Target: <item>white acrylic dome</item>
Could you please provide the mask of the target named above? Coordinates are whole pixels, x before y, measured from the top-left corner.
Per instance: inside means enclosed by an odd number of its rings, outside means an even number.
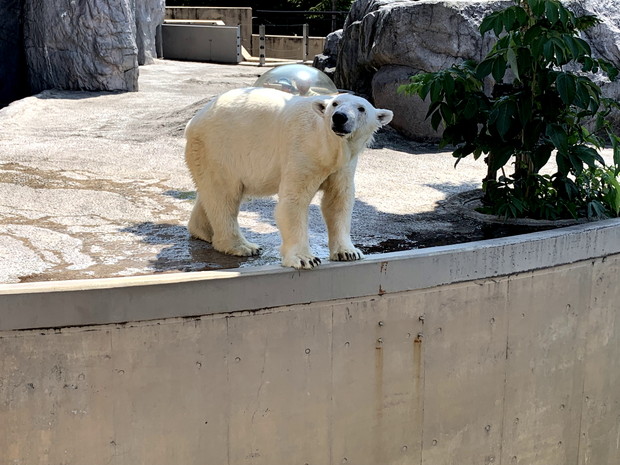
[[[298,95],[337,94],[338,90],[330,78],[323,72],[315,68],[300,64],[290,64],[275,67],[265,73],[254,83],[254,87],[266,87],[273,88]]]

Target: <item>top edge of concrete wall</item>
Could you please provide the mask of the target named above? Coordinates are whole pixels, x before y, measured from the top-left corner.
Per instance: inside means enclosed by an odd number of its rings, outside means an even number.
[[[0,330],[51,328],[105,324],[256,310],[298,304],[370,296],[429,288],[448,284],[485,279],[559,266],[620,253],[620,219],[613,219],[553,230],[497,239],[408,251],[374,255],[360,262],[328,263],[312,271],[297,271],[277,266],[268,266],[220,271],[180,273],[132,277],[0,285]]]

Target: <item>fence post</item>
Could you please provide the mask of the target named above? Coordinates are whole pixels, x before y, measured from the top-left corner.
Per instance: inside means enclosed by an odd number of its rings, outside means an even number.
[[[264,66],[265,64],[265,25],[263,24],[259,26],[259,66]]]
[[[303,33],[302,54],[302,60],[303,62],[307,61],[309,50],[309,24],[305,23],[304,25],[303,23]]]

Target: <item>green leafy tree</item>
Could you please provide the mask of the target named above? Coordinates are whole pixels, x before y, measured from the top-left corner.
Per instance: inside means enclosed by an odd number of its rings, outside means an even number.
[[[282,11],[314,11],[318,12],[327,11],[341,11],[346,12],[351,8],[352,0],[237,0],[229,6],[226,2],[210,0],[177,0],[172,3],[168,2],[169,6],[197,6],[222,7],[226,6],[239,7],[252,7],[254,16],[254,33],[258,33],[258,24],[265,24],[279,28],[275,31],[280,34],[296,34],[302,31],[298,28],[304,23],[310,24],[311,35],[326,35],[330,32],[341,27],[346,16],[344,13],[335,15],[305,14],[266,13],[260,10]],[[296,25],[290,28],[286,25]]]
[[[293,10],[332,11],[349,11],[353,0],[323,0],[319,1],[315,0],[237,0],[230,6],[239,7],[251,7],[255,9],[278,10]],[[214,6],[218,7],[229,6],[224,2],[220,0],[178,0],[172,3],[168,2],[168,6],[172,6],[176,5],[183,6]]]
[[[411,78],[411,82],[400,87],[399,91],[431,100],[427,116],[436,130],[443,123],[442,146],[451,145],[455,147],[453,154],[458,160],[471,154],[476,159],[484,155],[489,170],[483,182],[487,212],[505,216],[544,218],[617,216],[618,212],[600,199],[616,199],[617,177],[620,170],[620,138],[613,133],[607,117],[612,110],[619,107],[618,102],[602,97],[601,89],[591,78],[593,73],[601,73],[614,81],[620,72],[609,61],[593,57],[590,47],[579,34],[601,22],[593,15],[578,16],[556,0],[515,0],[513,5],[488,15],[479,26],[481,34],[493,33],[498,40],[482,62],[467,61],[440,72],[419,74]],[[583,187],[594,185],[585,178],[602,173],[595,170],[605,163],[599,153],[606,143],[602,136],[606,136],[613,148],[615,166],[608,169],[616,183],[603,180],[595,185],[612,193],[595,196]],[[557,172],[550,177],[538,174],[555,153]],[[515,167],[512,175],[506,175],[505,166],[512,161]],[[494,83],[491,93],[484,92],[485,80]]]
[[[314,11],[348,11],[350,8],[353,0],[324,0],[317,2],[317,0],[289,0],[296,5],[301,9],[306,9]]]

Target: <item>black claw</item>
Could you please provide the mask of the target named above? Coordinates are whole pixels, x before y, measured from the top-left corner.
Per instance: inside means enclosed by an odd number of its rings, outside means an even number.
[[[304,260],[300,260],[301,267],[305,267],[305,262]]]
[[[315,260],[316,260],[317,264],[321,264],[322,263],[320,258],[317,257]]]
[[[344,261],[344,257],[342,253],[338,253],[338,260],[342,261],[343,259]]]

